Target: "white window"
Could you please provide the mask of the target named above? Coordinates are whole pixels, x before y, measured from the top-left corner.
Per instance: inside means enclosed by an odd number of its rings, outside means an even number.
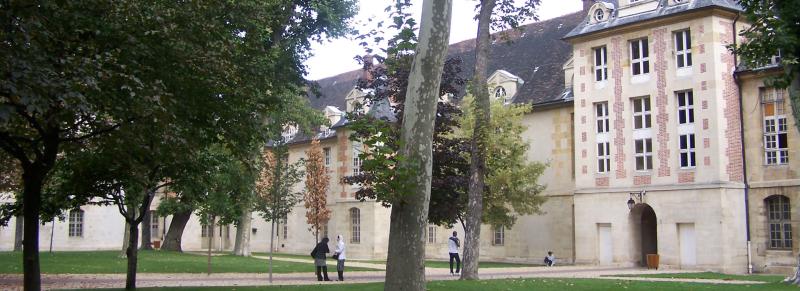
[[[428,226],[427,233],[426,232],[427,238],[427,242],[430,244],[435,244],[436,242],[436,226]]]
[[[505,99],[507,95],[506,91],[503,86],[499,86],[495,88],[494,93],[494,97],[497,99],[501,100],[505,100]]]
[[[329,167],[331,163],[331,148],[327,147],[325,147],[324,149],[323,147],[324,159],[324,163],[325,167]]]
[[[609,116],[608,107],[608,102],[604,102],[595,104],[596,114],[596,133],[605,133],[609,132],[610,128]]]
[[[500,225],[502,226],[498,226],[494,227],[493,232],[493,245],[499,246],[503,246],[504,244],[504,226]]]
[[[630,50],[632,75],[649,74],[649,60],[648,41],[646,37],[642,39],[634,40],[630,42]]]
[[[765,164],[770,165],[778,165],[788,163],[789,154],[788,147],[787,118],[785,115],[785,91],[781,89],[767,88],[760,88],[760,96],[764,121],[764,137],[765,159]]]
[[[69,228],[68,226],[69,237],[83,237],[83,222],[84,212],[80,209],[74,209],[69,212]]]
[[[154,237],[158,237],[159,231],[159,218],[157,212],[151,210],[150,213],[150,218],[151,236]]]
[[[678,120],[679,124],[689,124],[694,123],[694,113],[693,92],[691,90],[687,91],[677,92],[676,94],[678,101]]]
[[[641,97],[632,99],[633,107],[634,129],[646,129],[651,128],[651,110],[650,101],[649,97]]]
[[[288,219],[286,218],[284,218],[282,222],[283,229],[282,234],[283,232],[283,240],[288,239]]]
[[[653,166],[652,155],[652,138],[646,138],[644,139],[639,139],[635,140],[635,153],[636,171],[645,171],[652,170]]]
[[[351,234],[350,243],[355,244],[359,244],[360,242],[360,211],[359,209],[354,207],[349,210],[350,214],[351,226]]]
[[[679,136],[680,160],[680,168],[693,168],[696,166],[695,149],[695,134],[685,134]]]
[[[597,173],[606,173],[610,171],[610,142],[598,142],[597,145],[597,166],[598,164]]]
[[[210,236],[213,236],[214,228],[214,224],[212,218],[207,218],[208,223],[202,225],[201,228],[201,237],[206,238]]]
[[[605,14],[603,10],[601,9],[596,9],[594,12],[594,19],[599,22],[604,20],[605,16]]]
[[[690,30],[682,30],[674,33],[675,42],[676,60],[677,68],[692,67],[691,41]]]
[[[594,69],[595,81],[602,81],[607,80],[608,76],[607,63],[607,51],[606,46],[602,46],[594,49]]]
[[[353,142],[353,148],[352,153],[353,151],[352,165],[353,175],[360,175],[361,173],[361,169],[362,161],[360,157],[360,155],[362,151],[362,144],[359,142]]]

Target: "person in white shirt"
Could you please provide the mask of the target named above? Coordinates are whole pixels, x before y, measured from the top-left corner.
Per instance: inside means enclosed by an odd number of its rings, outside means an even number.
[[[336,244],[335,252],[338,256],[337,261],[337,265],[338,281],[343,281],[343,277],[344,267],[346,257],[345,252],[345,244],[342,236],[341,235],[337,235],[337,246]]]
[[[555,262],[555,257],[552,251],[548,251],[548,255],[545,257],[544,262],[546,266],[554,266]]]
[[[458,248],[460,247],[460,242],[457,236],[457,232],[453,230],[453,235],[448,240],[449,261],[450,265],[450,271],[451,275],[460,274],[460,260],[458,252]],[[456,263],[456,269],[454,274],[453,272],[453,263],[454,259]]]

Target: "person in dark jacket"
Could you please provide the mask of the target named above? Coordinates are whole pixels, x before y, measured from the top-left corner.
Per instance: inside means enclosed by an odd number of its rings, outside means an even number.
[[[316,267],[316,273],[318,281],[331,281],[328,276],[327,270],[326,259],[326,254],[331,252],[330,251],[327,244],[330,240],[325,236],[315,247],[312,251],[310,255],[314,258],[314,262]]]

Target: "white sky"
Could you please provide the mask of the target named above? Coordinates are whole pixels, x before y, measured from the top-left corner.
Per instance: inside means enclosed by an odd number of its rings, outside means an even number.
[[[358,45],[358,41],[345,39],[338,39],[333,41],[314,44],[312,48],[313,56],[305,62],[309,72],[307,78],[311,80],[317,80],[360,68],[358,64],[352,57],[364,54],[364,50]],[[476,0],[453,0],[453,13],[451,30],[450,43],[454,43],[475,37],[477,30],[477,22],[473,19]],[[541,0],[537,13],[540,20],[546,20],[580,10],[583,2],[579,0]],[[360,0],[360,12],[356,17],[354,23],[364,22],[371,17],[379,19],[388,18],[383,9],[392,4],[394,0]],[[413,0],[415,11],[415,19],[419,21],[420,8],[421,0]],[[524,0],[515,0],[520,3]]]

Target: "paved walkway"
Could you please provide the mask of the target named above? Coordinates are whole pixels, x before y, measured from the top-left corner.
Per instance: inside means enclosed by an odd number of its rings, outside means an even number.
[[[726,284],[760,284],[764,282],[725,280],[685,279],[621,277],[605,277],[613,275],[657,274],[670,273],[686,273],[686,270],[650,270],[635,268],[587,266],[559,266],[552,267],[483,268],[480,272],[482,279],[524,278],[585,278],[646,281],[669,281]],[[137,287],[218,286],[256,286],[269,285],[267,273],[224,273],[207,275],[203,274],[164,274],[140,273],[137,277]],[[125,274],[42,274],[43,289],[81,289],[104,288],[124,288]],[[301,285],[382,282],[384,278],[384,271],[345,272],[345,282],[317,282],[313,272],[303,273],[273,274],[273,285]],[[0,274],[0,290],[21,290],[22,278],[21,274]],[[426,276],[428,280],[455,280],[459,277],[450,276],[448,268],[426,268]],[[381,264],[355,262],[347,265],[371,268],[379,267],[386,268]],[[286,258],[273,258],[277,260],[306,262],[310,260]],[[330,276],[335,277],[335,272],[331,272]]]

